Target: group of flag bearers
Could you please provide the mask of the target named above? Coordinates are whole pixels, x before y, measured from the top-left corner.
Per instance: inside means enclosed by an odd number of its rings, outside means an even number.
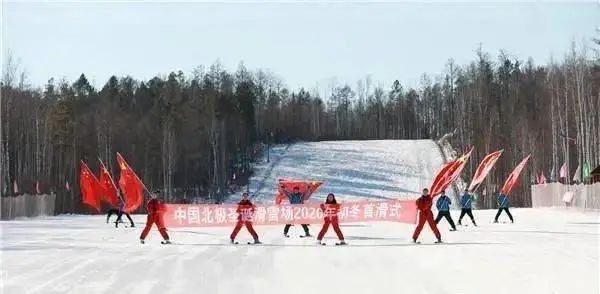
[[[117,159],[121,171],[118,189],[115,184],[110,174],[101,161],[100,182],[95,177],[83,161],[80,180],[82,189],[83,201],[99,211],[99,200],[97,194],[103,195],[105,201],[113,205],[113,209],[109,210],[106,221],[108,224],[111,214],[117,214],[116,228],[121,221],[121,217],[125,214],[134,228],[134,223],[127,211],[133,211],[139,206],[143,198],[142,186],[151,196],[151,200],[147,204],[147,217],[146,224],[140,236],[140,241],[143,245],[152,226],[156,225],[163,239],[162,244],[171,244],[163,219],[164,205],[157,200],[158,190],[150,194],[141,181],[118,152]],[[444,217],[451,226],[451,231],[456,231],[456,226],[450,213],[451,200],[445,193],[444,189],[450,185],[458,176],[464,167],[473,149],[456,160],[445,164],[434,180],[432,191],[423,188],[422,194],[416,201],[418,213],[418,222],[412,237],[415,244],[426,222],[437,238],[436,244],[442,241],[437,225]],[[464,191],[459,200],[461,211],[457,224],[462,225],[462,220],[465,215],[469,216],[474,226],[477,226],[472,211],[472,203],[475,199],[471,192],[479,185],[500,155],[502,151],[497,151],[486,156],[478,168],[471,183]],[[331,225],[340,241],[337,245],[347,245],[339,225],[338,215],[340,208],[333,193],[329,193],[325,201],[320,206],[324,216],[322,228],[317,237],[317,243],[322,245],[323,238]],[[254,240],[253,244],[260,244],[259,236],[253,228],[252,219],[256,208],[249,199],[248,193],[243,193],[241,201],[237,205],[236,211],[238,215],[237,223],[230,236],[231,243],[237,244],[235,239],[244,225]],[[304,186],[302,193],[299,186],[290,187],[280,180],[279,195],[275,203],[281,203],[281,197],[287,198],[291,205],[301,205],[323,183],[319,182],[312,182]],[[512,222],[514,221],[509,209],[509,200],[507,196],[516,183],[520,173],[530,156],[527,156],[515,169],[509,176],[498,197],[498,211],[493,222],[497,223],[500,215],[504,211]],[[436,206],[438,212],[438,216],[434,219],[432,210],[433,200],[438,195]],[[300,237],[311,237],[308,224],[301,224],[305,234]],[[283,230],[283,237],[288,237],[291,224],[286,224]],[[127,195],[129,201],[124,201],[123,194]]]

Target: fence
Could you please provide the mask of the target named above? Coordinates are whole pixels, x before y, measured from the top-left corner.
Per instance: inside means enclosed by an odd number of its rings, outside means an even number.
[[[4,197],[0,198],[1,202],[0,211],[0,219],[5,220],[10,220],[19,217],[49,216],[54,215],[55,209],[56,194],[44,195],[31,195],[25,194],[14,197]]]
[[[577,185],[566,185],[559,183],[550,183],[546,184],[531,185],[532,195],[532,207],[574,207],[586,210],[594,209],[599,211],[600,207],[600,183],[588,185],[581,184]],[[568,203],[564,202],[563,199],[568,191],[572,194],[572,200]],[[570,194],[566,197],[569,198]]]

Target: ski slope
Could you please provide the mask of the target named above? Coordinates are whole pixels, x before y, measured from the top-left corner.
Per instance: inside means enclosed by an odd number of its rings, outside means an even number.
[[[290,239],[283,238],[281,226],[256,226],[264,245],[229,245],[228,240],[232,228],[169,228],[174,245],[161,245],[158,233],[154,228],[144,246],[137,242],[146,216],[134,215],[137,227],[116,229],[101,216],[65,215],[53,217],[1,222],[0,265],[0,293],[255,293],[259,294],[332,293],[565,293],[599,293],[600,218],[598,212],[581,212],[556,209],[512,209],[516,224],[491,224],[496,211],[476,210],[475,216],[480,226],[464,226],[452,233],[444,221],[439,225],[445,244],[433,244],[434,238],[427,226],[422,232],[420,245],[410,243],[414,225],[386,222],[341,224],[350,247],[335,246],[332,229],[325,237],[328,246],[315,245],[315,238],[298,238],[302,228],[293,226]],[[418,141],[352,141],[309,143],[273,147],[271,162],[259,164],[249,187],[258,202],[272,202],[277,178],[312,179],[326,181],[312,200],[319,200],[332,191],[342,200],[416,198],[421,188],[428,186],[442,163],[441,155],[432,141]],[[237,238],[243,243],[251,238],[244,228]],[[320,228],[313,224],[311,231],[315,236]],[[232,195],[230,202],[237,201],[239,195]],[[455,221],[459,211],[452,211]]]
[[[264,203],[274,203],[277,179],[317,180],[324,181],[324,185],[314,194],[312,199],[322,201],[329,192],[334,193],[339,200],[354,200],[371,199],[375,200],[400,198],[411,199],[418,197],[422,189],[430,185],[436,172],[444,163],[437,145],[432,140],[375,140],[373,141],[332,141],[299,143],[291,145],[277,145],[271,148],[270,163],[263,162],[255,166],[255,174],[250,180],[249,189],[255,202]],[[239,199],[238,195],[229,200],[233,203]]]

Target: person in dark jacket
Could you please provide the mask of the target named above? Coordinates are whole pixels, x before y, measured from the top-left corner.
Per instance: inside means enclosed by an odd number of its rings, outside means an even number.
[[[468,188],[464,189],[464,193],[461,197],[459,203],[460,201],[461,207],[461,213],[458,222],[459,226],[463,224],[461,222],[466,213],[471,219],[474,226],[477,226],[472,213],[472,202],[474,199],[474,197],[470,192]]]
[[[238,214],[238,221],[233,231],[230,236],[231,243],[235,243],[235,239],[237,235],[243,226],[247,226],[246,227],[248,231],[254,239],[254,244],[261,244],[257,232],[253,229],[252,222],[253,216],[255,212],[256,208],[254,204],[252,204],[248,198],[248,193],[244,192],[242,195],[242,200],[238,204],[236,211]]]
[[[142,232],[140,236],[140,241],[143,245],[145,243],[145,239],[150,230],[155,223],[160,233],[164,240],[162,243],[167,244],[171,243],[164,224],[163,219],[164,206],[161,204],[157,198],[158,191],[153,192],[155,193],[151,193],[151,200],[147,204],[147,218],[146,225]]]
[[[446,219],[451,226],[451,231],[456,231],[456,227],[454,222],[451,216],[450,211],[451,199],[447,196],[445,195],[445,191],[442,191],[440,196],[436,202],[436,206],[438,210],[438,214],[435,220],[436,225],[439,223],[443,216]]]
[[[433,203],[433,199],[429,194],[429,189],[423,189],[423,193],[421,197],[416,201],[417,208],[419,212],[419,217],[418,224],[414,232],[413,237],[413,242],[416,243],[422,229],[426,221],[434,233],[437,239],[436,243],[442,243],[441,235],[437,227],[433,217],[433,213],[431,209]]]
[[[513,217],[509,210],[509,201],[507,196],[502,193],[500,193],[497,200],[498,208],[499,208],[497,213],[495,217],[494,223],[498,223],[498,219],[502,211],[504,210],[508,216],[511,221],[511,223],[514,223]]]
[[[118,224],[122,222],[122,217],[124,213],[130,222],[131,226],[131,227],[135,227],[134,223],[130,215],[124,210],[125,204],[119,191],[117,195],[118,197],[119,203],[119,207],[116,209],[110,209],[108,212],[106,221],[108,224],[109,220],[109,219],[112,214],[116,214],[117,218],[115,222],[115,227],[118,228]]]
[[[303,204],[305,199],[304,199],[306,195],[309,195],[316,186],[314,185],[308,185],[306,193],[301,193],[298,186],[294,187],[292,193],[286,190],[284,184],[281,187],[282,192],[288,197],[290,204],[294,205],[299,204]],[[308,224],[302,224],[305,233],[305,237],[311,237],[309,230]],[[288,233],[291,226],[291,224],[286,224],[284,228],[284,237],[289,237]]]

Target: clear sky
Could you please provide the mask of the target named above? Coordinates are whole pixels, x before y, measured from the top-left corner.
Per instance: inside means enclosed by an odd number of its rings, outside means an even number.
[[[2,5],[2,53],[10,52],[27,72],[31,85],[41,86],[51,77],[72,81],[84,72],[96,87],[101,87],[111,75],[130,75],[137,79],[147,79],[179,69],[189,74],[197,65],[209,65],[218,60],[229,70],[235,70],[242,60],[249,69],[266,69],[277,75],[290,88],[324,86],[334,77],[354,85],[357,80],[370,75],[375,82],[383,82],[387,88],[396,78],[408,86],[418,86],[422,73],[439,74],[450,57],[462,65],[474,59],[476,50],[481,42],[484,50],[496,57],[501,48],[523,60],[530,56],[538,63],[547,63],[552,55],[561,58],[570,47],[572,41],[589,42],[600,25],[600,2],[576,3],[393,3],[379,2],[363,3],[338,1],[323,3],[246,3],[232,2],[192,3],[188,1],[174,3],[134,1],[40,2],[16,2],[3,0]]]

